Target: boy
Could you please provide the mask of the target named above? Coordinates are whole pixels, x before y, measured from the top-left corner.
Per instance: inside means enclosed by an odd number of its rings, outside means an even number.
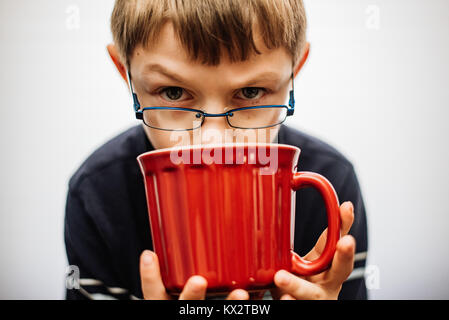
[[[231,125],[227,111],[252,106],[283,105],[294,80],[307,58],[310,46],[305,40],[306,20],[302,1],[296,0],[240,0],[192,1],[117,0],[112,14],[111,25],[114,43],[108,46],[108,51],[119,72],[135,94],[135,109],[158,106],[144,111],[142,124],[127,130],[98,149],[86,160],[70,180],[66,207],[65,240],[69,264],[78,266],[80,273],[80,289],[67,290],[67,299],[100,298],[119,298],[172,299],[166,292],[160,277],[158,258],[153,251],[143,182],[136,158],[141,153],[180,144],[174,133],[184,132],[187,138],[181,144],[223,142],[223,138],[231,133],[233,141],[243,135],[248,141],[263,142],[271,141],[298,146],[302,150],[297,171],[313,171],[324,175],[333,185],[342,204],[340,208],[342,223],[341,235],[332,264],[328,270],[312,277],[298,277],[283,270],[278,271],[273,278],[277,289],[270,291],[274,299],[366,299],[366,290],[363,277],[349,277],[354,267],[364,269],[367,246],[367,232],[364,204],[353,166],[338,151],[317,139],[282,125],[287,115],[277,114],[273,117],[269,108],[253,108],[247,114],[244,130]],[[312,261],[319,255],[326,241],[326,218],[324,206],[319,194],[314,189],[303,189],[296,193],[295,251]],[[206,278],[194,276],[187,281],[179,299],[204,299],[207,287]],[[192,122],[184,121],[189,108],[200,110],[201,126],[193,128]],[[227,299],[242,299],[255,298],[239,288],[228,295]],[[210,117],[203,114],[222,115]]]

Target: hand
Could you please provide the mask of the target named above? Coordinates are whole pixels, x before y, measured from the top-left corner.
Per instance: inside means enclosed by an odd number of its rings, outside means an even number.
[[[145,300],[170,300],[175,298],[175,297],[167,293],[161,278],[159,264],[157,255],[153,252],[149,250],[145,250],[141,255],[140,260],[140,273],[143,296]],[[180,300],[204,300],[206,295],[207,281],[203,276],[192,276],[187,281],[179,297]],[[249,300],[249,295],[247,291],[240,289],[235,289],[225,298],[228,300]]]
[[[270,291],[274,299],[293,300],[297,299],[308,300],[313,300],[317,299],[322,300],[333,299],[337,299],[343,283],[351,273],[353,268],[355,249],[355,239],[351,236],[347,234],[353,224],[354,216],[354,211],[352,203],[348,201],[344,203],[340,206],[341,224],[341,237],[337,243],[335,252],[332,263],[329,269],[319,274],[305,277],[299,277],[284,270],[280,270],[275,274],[274,281],[277,288]],[[327,228],[321,235],[315,246],[303,259],[311,261],[319,257],[324,249],[327,237]]]

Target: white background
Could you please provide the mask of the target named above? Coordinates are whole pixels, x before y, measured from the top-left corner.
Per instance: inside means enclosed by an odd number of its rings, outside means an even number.
[[[368,291],[371,299],[449,299],[448,255],[449,231],[449,153],[447,140],[449,136],[449,62],[449,2],[444,0],[417,1],[381,0],[305,0],[309,22],[308,39],[312,44],[309,59],[296,81],[297,113],[287,124],[315,135],[336,147],[352,161],[358,174],[368,213],[369,235],[368,264],[379,269],[379,288]],[[64,210],[68,179],[85,158],[96,148],[115,135],[134,124],[129,94],[108,56],[105,47],[111,40],[109,23],[114,1],[30,1],[1,0],[0,5],[1,80],[0,109],[0,299],[60,299],[64,297],[66,259],[63,238]]]

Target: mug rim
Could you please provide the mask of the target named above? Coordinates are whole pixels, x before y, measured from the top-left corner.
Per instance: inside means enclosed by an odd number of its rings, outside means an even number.
[[[158,154],[163,153],[171,152],[175,150],[193,150],[205,148],[226,147],[234,147],[244,146],[242,147],[249,146],[247,147],[254,146],[276,146],[282,149],[288,149],[301,152],[301,149],[295,146],[286,144],[270,143],[259,143],[255,142],[247,143],[243,143],[224,143],[202,144],[191,145],[168,147],[169,148],[164,148],[148,151],[141,154],[136,158],[139,159],[146,156]]]

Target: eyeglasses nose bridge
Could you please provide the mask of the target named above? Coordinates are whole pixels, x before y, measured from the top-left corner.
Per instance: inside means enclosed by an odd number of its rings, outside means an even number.
[[[227,112],[225,113],[203,113],[203,116],[206,117],[225,117],[229,115],[231,113]]]

